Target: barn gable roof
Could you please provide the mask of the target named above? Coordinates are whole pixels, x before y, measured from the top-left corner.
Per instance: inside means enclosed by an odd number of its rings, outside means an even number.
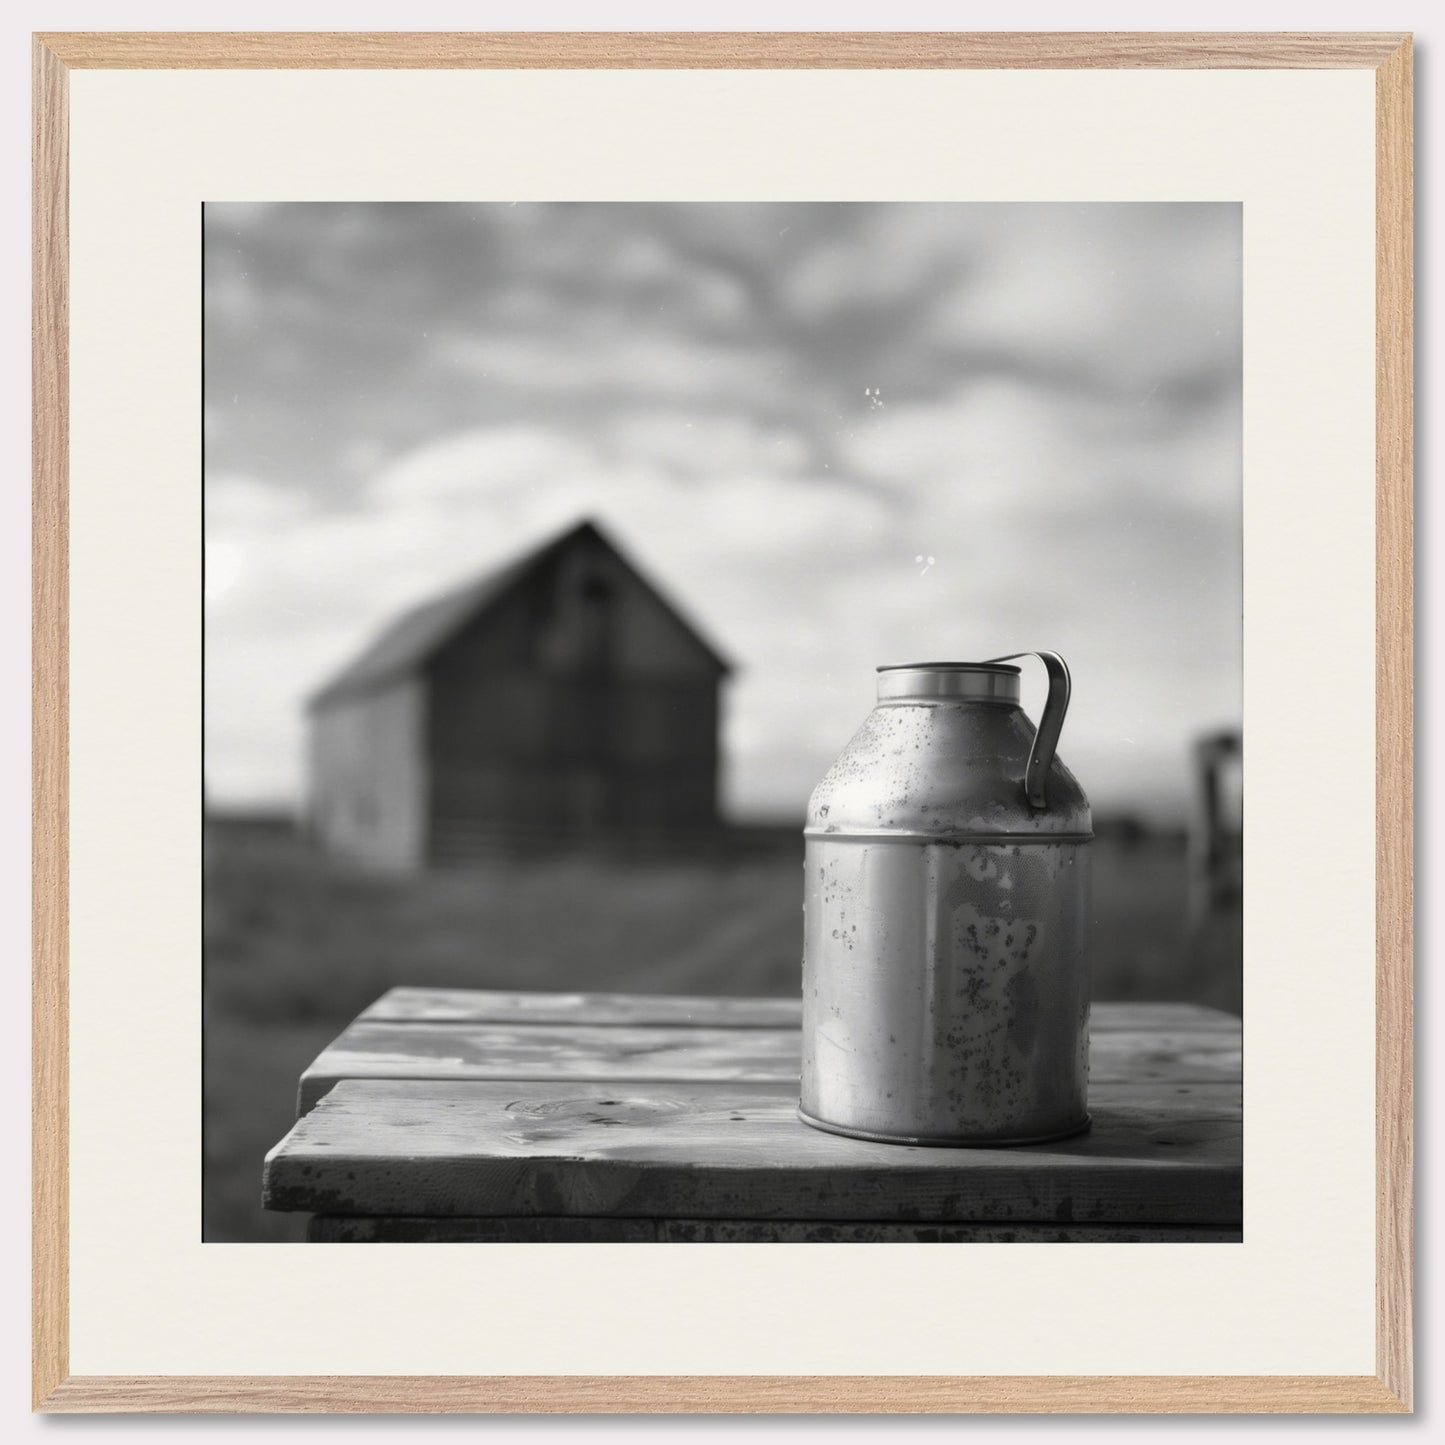
[[[353,661],[308,701],[311,709],[366,692],[418,670],[467,625],[474,622],[562,552],[586,536],[602,544],[652,597],[658,601],[723,675],[732,671],[730,665],[640,572],[595,523],[586,520],[512,562],[465,585],[404,612]]]

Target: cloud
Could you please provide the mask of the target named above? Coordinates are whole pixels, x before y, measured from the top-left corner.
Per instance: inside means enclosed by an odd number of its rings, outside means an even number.
[[[482,335],[454,335],[441,343],[449,363],[485,380],[547,392],[577,392],[615,395],[623,389],[636,397],[698,402],[708,407],[724,403],[767,403],[799,381],[795,359],[779,349],[761,345],[729,345],[644,325],[627,331],[611,319],[607,325],[581,325],[570,328],[567,345],[559,348],[554,337],[542,333],[496,331]]]
[[[816,461],[808,435],[798,429],[743,413],[698,412],[656,407],[623,412],[601,423],[597,439],[616,457],[638,459],[655,465],[675,476],[727,474],[799,474]]]
[[[523,425],[473,428],[441,437],[396,459],[378,473],[369,488],[368,504],[383,511],[461,502],[484,492],[505,505],[519,492],[528,492],[575,474],[592,461],[586,449],[572,440]]]
[[[938,287],[970,272],[978,257],[990,249],[995,229],[986,206],[965,208],[920,204],[858,207],[854,225],[843,224],[820,243],[801,253],[783,273],[780,290],[787,309],[797,318],[817,322],[846,312],[906,309],[936,301]]]
[[[1077,208],[1021,208],[1005,239],[940,295],[929,322],[934,339],[965,352],[995,350],[1010,353],[1048,375],[1071,367],[1100,387],[1157,392],[1198,376],[1237,379],[1240,344],[1237,225],[1220,224],[1231,208],[1082,206]]]
[[[1040,528],[1072,505],[1101,512],[1161,500],[1173,506],[1188,504],[1216,511],[1237,512],[1240,487],[1240,439],[1238,403],[1228,402],[1166,422],[1144,405],[1097,399],[1060,398],[1047,388],[1020,378],[989,377],[966,383],[933,400],[879,409],[839,436],[837,448],[844,463],[883,483],[915,491],[944,488],[943,503],[962,498],[978,518],[1026,510]]]

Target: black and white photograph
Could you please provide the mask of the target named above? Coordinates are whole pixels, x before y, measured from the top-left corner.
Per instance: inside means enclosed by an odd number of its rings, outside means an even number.
[[[203,1239],[216,1242],[728,1243],[1239,1242],[1242,1218],[1242,207],[1236,203],[218,202],[204,206],[204,963]]]

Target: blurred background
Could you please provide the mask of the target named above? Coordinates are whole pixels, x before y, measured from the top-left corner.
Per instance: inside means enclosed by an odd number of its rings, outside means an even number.
[[[205,1238],[296,1238],[295,1221],[259,1210],[260,1157],[289,1127],[300,1070],[362,1007],[393,985],[790,994],[799,987],[801,819],[809,792],[872,707],[876,665],[1054,647],[1070,660],[1075,693],[1060,749],[1095,809],[1095,997],[1187,1000],[1240,1010],[1241,214],[1236,204],[495,205],[207,205],[205,214],[206,878],[205,923]],[[1025,706],[1037,718],[1044,683],[1025,672]]]

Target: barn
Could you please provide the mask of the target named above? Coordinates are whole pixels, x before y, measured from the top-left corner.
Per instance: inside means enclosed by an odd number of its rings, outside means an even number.
[[[730,666],[591,521],[584,521],[508,566],[404,613],[309,702],[309,820],[314,837],[331,852],[374,865],[404,869],[461,858],[506,844],[667,836],[717,827],[719,693]]]

